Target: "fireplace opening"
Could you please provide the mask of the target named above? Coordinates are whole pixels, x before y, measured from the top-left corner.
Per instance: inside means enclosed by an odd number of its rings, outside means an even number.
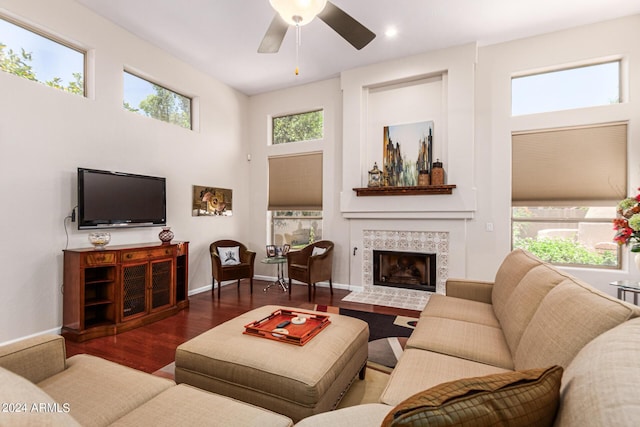
[[[436,253],[423,253],[373,250],[374,285],[395,287],[436,292]]]

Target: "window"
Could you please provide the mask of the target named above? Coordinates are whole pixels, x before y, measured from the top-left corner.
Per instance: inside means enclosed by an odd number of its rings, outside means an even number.
[[[85,92],[84,76],[85,72],[85,52],[56,40],[52,37],[44,34],[40,34],[4,19],[0,17],[0,67],[3,71],[65,91],[84,96]]]
[[[626,181],[627,123],[615,123],[602,125],[517,133],[512,136],[512,248],[524,248],[546,261],[557,264],[612,268],[620,268],[620,250],[613,240],[612,220],[616,217],[616,206],[618,201],[626,197]]]
[[[319,139],[323,139],[323,120],[324,118],[322,110],[314,111],[277,117],[272,118],[272,138],[273,144],[278,144]]]
[[[191,114],[191,98],[187,97],[125,71],[124,74],[124,87],[123,104],[124,108],[130,111],[189,129],[192,129]]]
[[[269,157],[269,194],[268,207],[271,217],[271,241],[277,245],[288,243],[294,248],[304,246],[322,238],[322,153],[303,153],[293,155],[273,157]]]
[[[620,68],[620,61],[615,61],[600,64],[512,78],[512,116],[578,108],[621,103]]]
[[[292,155],[269,158],[269,215],[271,226],[271,242],[276,245],[289,244],[293,248],[303,247],[322,238],[322,153],[302,153]],[[281,116],[272,118],[272,144],[278,144],[323,139],[324,114],[322,109],[303,113]]]
[[[309,244],[322,239],[322,211],[271,211],[272,219],[272,229],[271,242],[276,245],[280,246],[288,243],[292,249],[296,249],[301,248]]]

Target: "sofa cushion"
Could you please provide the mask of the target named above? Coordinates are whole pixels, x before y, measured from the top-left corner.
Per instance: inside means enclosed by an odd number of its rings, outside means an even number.
[[[81,426],[69,414],[70,406],[64,401],[57,402],[34,384],[22,377],[10,371],[0,367],[0,402],[3,406],[0,410],[0,425],[5,426],[72,426]]]
[[[637,366],[640,362],[640,319],[632,319],[604,333],[586,345],[568,366],[562,380],[560,405],[556,421],[556,426],[567,426],[606,425],[619,427],[626,426],[637,426],[640,419],[640,400],[638,396],[638,384],[640,384],[640,370]]]
[[[639,314],[640,308],[623,302],[599,291],[575,279],[571,281],[565,281],[552,289],[543,300],[532,318],[521,339],[514,356],[515,368],[519,370],[554,365],[559,365],[566,368],[578,352],[591,340],[606,331]]]
[[[67,369],[39,383],[40,387],[56,401],[68,403],[70,408],[70,415],[83,426],[107,426],[168,388],[175,386],[175,382],[155,376],[93,356],[82,354],[67,359]]]
[[[388,383],[380,398],[380,402],[394,406],[414,394],[442,383],[469,377],[473,377],[508,372],[512,371],[488,365],[430,351],[415,349],[405,349],[398,364],[392,372]]]
[[[406,344],[406,348],[417,348],[432,351],[512,370],[514,366],[511,353],[508,347],[501,329],[480,324],[458,320],[435,317],[421,317]]]
[[[345,408],[339,410],[326,412],[308,417],[297,423],[295,427],[332,427],[379,426],[392,407],[388,405],[372,403],[368,404],[362,404]]]
[[[521,249],[516,249],[509,253],[503,261],[496,274],[492,294],[492,302],[497,319],[500,319],[504,310],[506,309],[510,295],[530,269],[541,264],[543,262],[531,254]]]
[[[520,371],[466,379],[445,383],[412,396],[398,405],[385,417],[382,426],[406,426],[427,425],[431,427],[458,425],[489,426],[551,426],[555,417],[558,404],[562,367],[555,366],[550,368]]]
[[[499,328],[500,325],[495,315],[491,304],[465,299],[446,296],[438,294],[430,295],[429,301],[421,313],[420,317],[426,316],[447,318],[465,321]]]
[[[513,291],[507,301],[507,305],[500,315],[499,320],[507,343],[512,353],[515,353],[521,338],[526,328],[542,300],[550,290],[565,279],[565,275],[561,273],[549,264],[541,264],[530,269]]]
[[[293,422],[289,418],[261,408],[226,397],[181,384],[170,388],[150,400],[112,424],[113,427],[137,426],[171,427],[183,425],[222,427],[230,426],[239,427],[285,427],[292,426]]]

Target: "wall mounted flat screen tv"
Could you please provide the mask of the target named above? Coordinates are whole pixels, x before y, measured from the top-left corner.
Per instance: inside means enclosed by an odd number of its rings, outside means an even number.
[[[92,169],[78,168],[77,188],[78,192],[78,229],[155,226],[166,225],[166,178]]]

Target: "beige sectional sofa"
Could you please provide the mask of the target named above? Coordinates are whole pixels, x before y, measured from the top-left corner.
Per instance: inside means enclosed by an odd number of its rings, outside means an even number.
[[[640,308],[609,296],[521,250],[515,250],[506,257],[492,282],[453,280],[447,281],[447,295],[434,295],[421,314],[420,319],[378,403],[355,406],[308,417],[297,423],[298,427],[321,426],[341,427],[379,426],[385,417],[406,398],[442,383],[466,378],[560,365],[563,369],[556,426],[636,426],[640,417],[640,400],[637,393],[640,374]],[[63,338],[54,336],[35,338],[0,348],[0,402],[27,402],[30,413],[0,413],[0,425],[142,425],[292,426],[290,419],[263,409],[130,369],[92,356],[79,355],[66,359]],[[44,411],[32,411],[32,403],[43,405]]]
[[[393,407],[413,395],[442,383],[467,378],[558,365],[564,368],[556,426],[581,426],[594,425],[636,426],[640,421],[640,401],[635,390],[640,386],[640,318],[640,309],[609,296],[521,250],[515,250],[506,257],[492,282],[450,279],[447,283],[447,295],[433,295],[424,310],[378,404],[369,404],[318,415],[303,420],[296,426],[378,426]]]

